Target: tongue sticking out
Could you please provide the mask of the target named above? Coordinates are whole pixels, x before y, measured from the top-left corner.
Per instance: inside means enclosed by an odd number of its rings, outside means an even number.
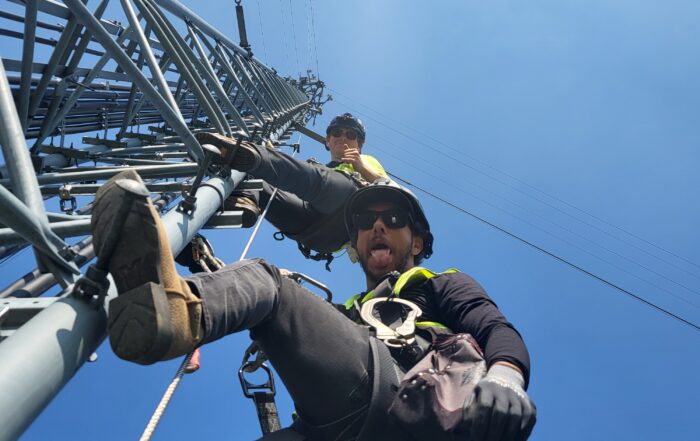
[[[370,252],[371,258],[376,265],[381,267],[388,266],[391,262],[391,253],[390,249],[386,248],[381,248],[379,249],[375,249]]]

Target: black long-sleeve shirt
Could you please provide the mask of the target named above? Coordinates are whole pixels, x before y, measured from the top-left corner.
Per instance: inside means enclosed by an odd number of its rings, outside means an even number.
[[[497,361],[509,362],[519,367],[523,373],[526,389],[529,381],[530,365],[529,354],[520,334],[501,312],[479,283],[469,276],[460,272],[439,274],[424,281],[408,285],[401,290],[400,297],[415,303],[422,311],[419,321],[436,322],[446,326],[454,333],[470,333],[482,348],[488,367]]]

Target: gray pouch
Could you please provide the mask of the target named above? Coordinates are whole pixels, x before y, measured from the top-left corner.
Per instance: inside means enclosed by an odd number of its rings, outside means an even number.
[[[485,375],[487,370],[481,349],[470,334],[447,334],[437,336],[426,355],[412,368],[408,371],[401,382],[397,393],[388,412],[400,423],[406,433],[410,433],[416,439],[447,440],[458,439],[454,435],[463,419],[463,409],[466,401],[472,394],[476,385]],[[460,440],[465,435],[459,435]]]

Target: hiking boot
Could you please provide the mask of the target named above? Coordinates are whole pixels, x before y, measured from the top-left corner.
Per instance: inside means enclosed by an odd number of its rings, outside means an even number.
[[[261,212],[259,207],[254,199],[248,195],[240,194],[232,194],[224,201],[224,210],[229,211],[243,211],[242,220],[242,228],[250,228],[255,224]]]
[[[254,144],[248,141],[244,141],[239,144],[236,140],[217,133],[209,132],[199,132],[195,134],[196,139],[202,144],[211,144],[218,148],[221,152],[221,163],[227,165],[236,170],[243,172],[247,172],[256,169],[261,161],[260,154],[257,150]]]
[[[202,340],[202,301],[192,293],[187,283],[177,273],[165,230],[150,198],[136,195],[128,190],[124,180],[131,180],[143,186],[143,182],[135,171],[125,171],[115,176],[99,189],[96,195],[91,223],[95,250],[99,256],[110,235],[117,235],[118,241],[109,262],[109,269],[120,295],[109,303],[108,324],[110,343],[115,354],[123,359],[141,364],[149,364],[183,355],[195,349]],[[116,232],[112,222],[123,200],[129,196],[133,201],[122,229]]]

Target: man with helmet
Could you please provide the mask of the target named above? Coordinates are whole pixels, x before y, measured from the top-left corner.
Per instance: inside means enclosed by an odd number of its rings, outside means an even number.
[[[235,151],[229,165],[234,169],[248,173],[264,181],[263,188],[257,201],[254,193],[248,192],[233,193],[225,202],[225,209],[243,210],[243,227],[252,226],[260,213],[259,206],[266,206],[275,188],[279,189],[267,213],[267,219],[285,235],[297,241],[308,258],[312,249],[326,256],[344,246],[348,241],[343,222],[342,209],[348,197],[358,188],[379,178],[386,178],[386,173],[378,161],[371,156],[360,154],[367,134],[362,121],[348,112],[333,118],[326,131],[326,149],[330,152],[331,161],[324,166],[295,159],[275,149],[248,142],[237,145],[236,141],[216,133],[201,132],[196,135],[200,142],[214,145],[224,152]]]
[[[331,162],[327,166],[349,174],[358,173],[362,179],[370,183],[382,177],[386,178],[386,173],[377,160],[371,156],[360,154],[366,137],[366,133],[363,122],[349,113],[345,113],[334,118],[326,129],[326,149],[331,153]]]
[[[108,324],[111,347],[119,357],[142,365],[173,358],[231,333],[247,329],[271,361],[293,399],[299,418],[287,429],[265,436],[263,440],[379,440],[424,439],[421,424],[432,424],[420,415],[428,410],[418,407],[419,426],[407,428],[394,410],[413,399],[395,392],[400,376],[417,364],[428,349],[418,341],[456,333],[472,335],[474,348],[483,348],[482,375],[459,379],[460,385],[473,380],[473,390],[459,402],[456,422],[437,435],[438,439],[525,440],[535,423],[535,410],[525,391],[529,375],[529,355],[520,336],[478,284],[468,276],[455,270],[437,274],[416,265],[432,254],[433,238],[426,215],[414,194],[392,183],[377,183],[356,191],[343,209],[347,232],[356,248],[364,271],[367,291],[351,298],[345,305],[332,305],[285,276],[285,272],[259,259],[238,262],[213,273],[200,273],[185,279],[177,276],[164,229],[144,187],[136,172],[126,171],[112,179],[97,192],[92,219],[94,245],[100,257],[105,243],[117,240],[109,266],[120,296],[110,302]],[[405,305],[422,310],[414,336],[397,332],[392,340],[383,333],[391,320],[381,309],[378,316],[367,317],[365,307],[372,304],[379,308]],[[134,201],[121,231],[113,231],[110,221],[129,192]],[[398,314],[401,329],[416,317]]]

